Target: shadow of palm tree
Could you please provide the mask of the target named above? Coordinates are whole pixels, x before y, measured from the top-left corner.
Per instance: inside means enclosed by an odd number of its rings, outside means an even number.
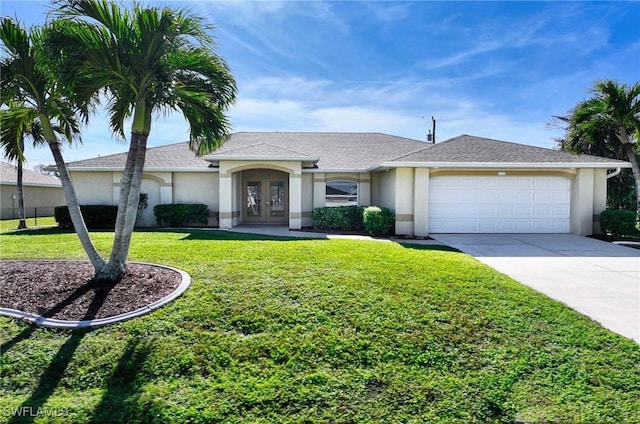
[[[31,414],[23,415],[15,414],[8,422],[9,424],[31,422],[35,419],[32,413],[41,409],[57,387],[83,338],[91,329],[75,330],[60,348],[41,376],[36,388],[29,397],[20,406],[17,410],[22,411],[29,410]],[[89,320],[94,319],[109,293],[115,285],[98,285],[91,281],[76,290],[65,300],[43,314],[50,317],[90,290],[94,290],[95,294],[82,320]],[[24,340],[35,331],[35,327],[30,327],[14,338],[0,347],[0,351],[4,353],[18,342]]]
[[[224,241],[288,241],[311,240],[320,240],[322,239],[317,239],[302,237],[279,236],[264,234],[245,233],[239,232],[220,230],[173,230],[172,233],[183,233],[186,235],[180,240],[201,240]]]
[[[150,347],[147,341],[136,338],[128,341],[115,369],[106,385],[101,401],[95,409],[89,423],[103,424],[110,423],[122,423],[138,421],[141,417],[131,417],[132,409],[131,406],[140,394],[140,379],[135,377],[142,368],[144,363],[149,355]],[[150,421],[154,420],[150,416]]]

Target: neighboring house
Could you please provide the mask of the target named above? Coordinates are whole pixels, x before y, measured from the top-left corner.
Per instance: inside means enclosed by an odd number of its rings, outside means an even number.
[[[53,216],[53,207],[65,205],[62,187],[59,179],[54,177],[41,174],[27,169],[23,169],[23,187],[25,210],[26,217],[29,218],[36,216]],[[17,209],[18,204],[17,195],[17,166],[4,162],[0,162],[0,219],[11,219],[18,218]]]
[[[378,133],[241,133],[232,134],[222,147],[211,154],[198,158],[182,143],[148,149],[142,188],[149,198],[149,207],[142,216],[142,225],[154,226],[153,205],[170,203],[205,203],[211,212],[209,225],[229,228],[243,223],[280,224],[295,229],[311,226],[313,208],[344,204],[375,205],[391,208],[396,214],[395,232],[399,235],[424,236],[433,233],[571,233],[587,235],[598,231],[597,219],[606,206],[607,170],[630,167],[626,162],[585,155],[575,156],[564,152],[466,135],[435,144]],[[118,204],[120,179],[127,154],[123,153],[68,163],[81,204]]]

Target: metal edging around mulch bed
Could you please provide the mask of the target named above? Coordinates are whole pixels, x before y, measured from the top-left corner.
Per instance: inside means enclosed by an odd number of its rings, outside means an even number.
[[[148,265],[168,269],[179,273],[182,279],[181,282],[173,292],[163,298],[141,308],[125,313],[109,317],[97,319],[76,321],[47,318],[36,314],[24,312],[9,308],[0,308],[0,315],[25,320],[33,324],[44,328],[61,329],[70,329],[95,328],[116,323],[147,314],[169,303],[181,295],[191,284],[191,278],[189,274],[179,269],[164,265],[136,262],[137,264]]]

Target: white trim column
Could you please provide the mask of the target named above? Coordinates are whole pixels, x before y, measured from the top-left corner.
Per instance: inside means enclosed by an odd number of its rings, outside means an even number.
[[[359,173],[358,178],[358,204],[361,206],[367,206],[372,205],[371,200],[371,173]]]
[[[296,170],[297,172],[289,174],[289,229],[298,230],[302,228],[302,177],[301,170]]]
[[[414,227],[414,210],[414,168],[397,168],[396,172],[395,187],[395,208],[396,222],[395,229],[396,235],[413,235]]]
[[[219,227],[222,229],[228,229],[233,227],[233,192],[232,175],[230,174],[221,172],[219,176]]]
[[[313,173],[313,208],[320,208],[325,207],[326,199],[326,173]]]
[[[414,176],[414,235],[417,237],[424,237],[428,236],[429,206],[429,168],[416,168]]]
[[[591,235],[593,231],[594,195],[594,169],[581,168],[576,170],[576,176],[573,182],[571,191],[570,220],[571,233],[581,235]]]

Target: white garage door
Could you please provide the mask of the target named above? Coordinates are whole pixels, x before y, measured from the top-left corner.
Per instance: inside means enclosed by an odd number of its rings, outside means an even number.
[[[570,214],[571,182],[568,178],[560,177],[522,176],[444,176],[431,178],[429,184],[429,233],[568,233],[570,229]]]

